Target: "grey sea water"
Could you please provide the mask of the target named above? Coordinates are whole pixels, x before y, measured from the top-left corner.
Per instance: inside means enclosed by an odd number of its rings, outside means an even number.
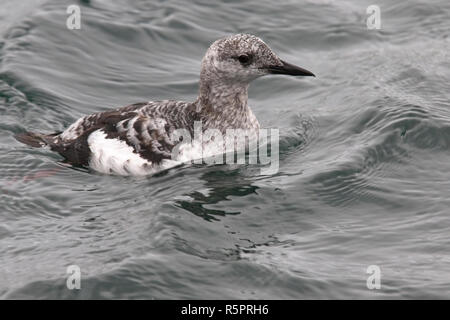
[[[2,0],[0,6],[0,297],[6,299],[90,298],[213,299],[444,298],[450,298],[450,1],[328,0],[175,1],[113,0],[70,1]],[[164,99],[192,100],[196,97],[200,60],[211,42],[222,36],[242,32],[260,35],[283,59],[311,70],[318,78],[267,77],[256,81],[250,87],[250,105],[264,128],[280,128],[280,172],[264,177],[252,166],[183,166],[150,178],[108,176],[65,165],[61,157],[45,149],[32,149],[15,141],[14,134],[25,131],[50,132],[63,130],[79,116],[137,102]],[[66,29],[67,5],[78,4],[81,9],[81,30]],[[381,8],[381,30],[367,30],[366,8],[373,3]],[[66,267],[77,264],[81,270],[81,290],[68,290]],[[366,284],[370,264],[381,268],[381,290],[369,290]]]

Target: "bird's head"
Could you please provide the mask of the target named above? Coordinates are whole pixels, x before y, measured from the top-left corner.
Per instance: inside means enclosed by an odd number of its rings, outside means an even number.
[[[282,74],[296,76],[315,76],[310,71],[288,63],[282,60],[259,38],[255,36],[246,34],[238,34],[219,39],[212,44],[207,51],[202,61],[202,66],[201,75],[202,79],[212,83],[218,81],[221,83],[242,83],[247,84],[258,77],[270,74]]]

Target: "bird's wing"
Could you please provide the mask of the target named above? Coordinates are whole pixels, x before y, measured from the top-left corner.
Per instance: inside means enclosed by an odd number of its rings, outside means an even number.
[[[72,164],[90,166],[99,171],[107,173],[132,174],[139,174],[135,171],[148,171],[151,167],[159,164],[165,159],[170,159],[173,146],[169,134],[174,128],[162,118],[143,115],[135,110],[126,111],[120,110],[115,110],[83,117],[71,126],[62,134],[59,142],[52,146],[52,149],[60,153]]]
[[[151,118],[141,115],[137,115],[131,118],[122,120],[111,126],[99,129],[91,133],[87,140],[87,143],[90,151],[89,166],[98,171],[105,173],[113,173],[125,175],[137,175],[146,174],[157,171],[173,161],[162,161],[165,160],[170,160],[172,155],[171,152],[174,146],[170,139],[170,132],[169,127],[164,119],[160,118]]]
[[[107,138],[119,139],[125,142],[130,146],[143,158],[152,163],[159,163],[164,159],[171,159],[171,151],[174,146],[171,140],[170,134],[172,127],[162,118],[151,118],[147,116],[137,115],[135,117],[121,121],[116,125],[114,129],[107,133]]]

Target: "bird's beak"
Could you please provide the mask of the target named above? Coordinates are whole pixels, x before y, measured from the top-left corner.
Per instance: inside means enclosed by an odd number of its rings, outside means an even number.
[[[283,65],[270,66],[266,69],[272,74],[280,74],[296,76],[311,76],[315,77],[315,75],[311,72],[307,70],[302,68],[286,62],[282,60],[280,60],[282,64]]]

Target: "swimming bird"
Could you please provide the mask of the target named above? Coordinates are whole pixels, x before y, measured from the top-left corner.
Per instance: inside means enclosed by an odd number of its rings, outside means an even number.
[[[296,76],[314,76],[312,72],[281,60],[259,37],[247,34],[238,34],[225,37],[215,41],[208,49],[202,60],[198,96],[194,102],[167,100],[137,103],[116,109],[84,116],[68,127],[65,131],[51,134],[43,134],[28,132],[16,135],[17,140],[33,147],[47,146],[64,157],[72,165],[89,167],[102,173],[125,175],[141,175],[154,173],[177,164],[179,159],[171,159],[172,150],[176,144],[171,139],[172,133],[178,129],[186,129],[193,135],[195,121],[201,121],[203,130],[210,128],[217,129],[224,134],[227,129],[259,129],[260,124],[248,105],[248,88],[251,81],[264,75],[277,74]]]

